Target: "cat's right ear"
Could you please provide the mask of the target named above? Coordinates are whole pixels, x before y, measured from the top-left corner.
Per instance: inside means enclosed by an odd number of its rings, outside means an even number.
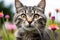
[[[23,5],[19,0],[15,0],[15,5],[16,9],[19,8],[23,7]]]
[[[41,0],[37,7],[38,7],[44,10],[46,5],[46,0]]]

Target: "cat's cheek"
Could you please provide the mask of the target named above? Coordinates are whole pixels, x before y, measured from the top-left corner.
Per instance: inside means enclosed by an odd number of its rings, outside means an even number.
[[[27,25],[29,25],[27,21],[23,21],[21,24],[22,27],[25,28],[26,28]]]
[[[35,27],[37,23],[38,22],[32,22],[31,25],[33,25]]]
[[[30,24],[26,21],[24,21],[23,24],[27,26],[28,25]]]

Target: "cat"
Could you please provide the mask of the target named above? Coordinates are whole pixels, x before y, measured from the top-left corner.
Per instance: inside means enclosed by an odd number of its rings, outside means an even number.
[[[15,13],[14,18],[14,24],[17,26],[18,30],[16,32],[16,40],[51,40],[50,35],[49,36],[50,31],[46,30],[46,26],[45,28],[47,19],[44,13],[45,12],[46,0],[41,0],[39,4],[36,6],[26,6],[22,4],[19,0],[15,0],[15,1],[16,15]]]

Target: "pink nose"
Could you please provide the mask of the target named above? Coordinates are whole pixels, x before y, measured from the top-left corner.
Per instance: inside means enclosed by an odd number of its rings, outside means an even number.
[[[33,21],[28,21],[29,24],[33,23],[31,22]]]
[[[32,18],[28,18],[30,19],[27,19],[28,23],[30,23],[31,25],[32,21]]]

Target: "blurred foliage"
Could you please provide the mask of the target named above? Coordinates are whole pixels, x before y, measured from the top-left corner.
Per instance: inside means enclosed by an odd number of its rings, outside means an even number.
[[[4,17],[6,14],[10,15],[10,17],[9,21],[11,22],[13,19],[13,15],[15,14],[11,11],[12,9],[12,4],[11,4],[7,7],[4,6],[4,1],[1,1],[0,4],[0,12],[3,11]],[[5,23],[2,21],[3,18],[1,19],[1,23]],[[5,18],[3,19],[6,20]]]
[[[52,24],[52,20],[51,19],[47,19],[46,27],[50,27],[48,26]],[[60,22],[54,21],[54,23],[58,25],[59,28],[60,26]]]

